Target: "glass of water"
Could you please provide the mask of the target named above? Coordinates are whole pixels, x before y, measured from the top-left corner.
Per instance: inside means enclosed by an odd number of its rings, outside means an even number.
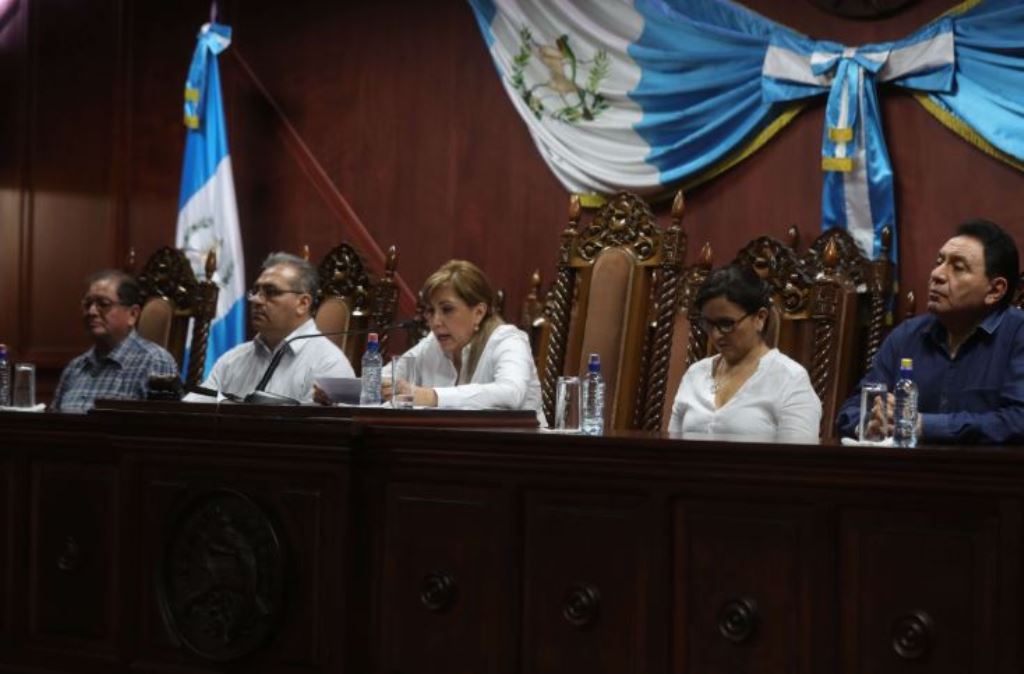
[[[36,369],[33,363],[15,363],[12,390],[12,406],[21,408],[34,407],[36,403]]]
[[[888,391],[886,384],[881,382],[865,382],[861,388],[860,407],[860,419],[858,427],[858,440],[863,441],[883,441],[887,436],[885,429],[871,428],[870,423],[875,406],[880,405],[884,413],[888,413],[887,402]]]
[[[554,427],[557,430],[570,433],[579,432],[581,428],[581,391],[580,378],[575,376],[560,376],[557,381]]]
[[[392,379],[394,383],[392,401],[393,407],[397,409],[411,409],[414,405],[414,398],[413,389],[417,384],[416,360],[414,355],[405,354],[392,360]]]

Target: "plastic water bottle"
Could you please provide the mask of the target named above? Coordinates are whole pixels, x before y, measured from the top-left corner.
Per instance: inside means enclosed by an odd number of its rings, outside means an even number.
[[[381,401],[381,382],[382,360],[379,348],[379,339],[377,333],[369,333],[365,352],[362,358],[361,375],[360,405],[379,405]]]
[[[584,434],[593,435],[602,435],[604,428],[604,382],[601,372],[600,356],[596,352],[589,355],[588,371],[581,383],[582,410],[581,419],[581,429]]]
[[[11,391],[11,371],[7,348],[5,344],[0,344],[0,406],[9,406],[11,403],[10,399]]]
[[[918,394],[918,389],[912,378],[913,374],[912,358],[902,358],[900,366],[900,377],[895,385],[894,392],[895,401],[894,422],[894,446],[914,448],[917,443]]]

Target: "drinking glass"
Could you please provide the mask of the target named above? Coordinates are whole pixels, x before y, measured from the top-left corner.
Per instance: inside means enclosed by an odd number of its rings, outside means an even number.
[[[581,390],[579,377],[573,376],[560,376],[557,381],[554,428],[561,431],[570,432],[579,432],[581,419]]]
[[[406,354],[392,360],[392,378],[393,384],[392,406],[397,409],[411,409],[414,405],[414,397],[412,387],[418,385],[416,374],[416,360],[414,355]],[[399,393],[399,381],[408,382],[409,388]]]
[[[33,407],[36,403],[35,397],[36,375],[36,369],[34,364],[30,363],[16,363],[14,367],[14,371],[12,391],[12,405],[15,407]]]
[[[869,423],[876,400],[880,400],[881,408],[887,412],[887,396],[888,392],[886,384],[881,382],[865,382],[861,389],[860,406],[860,420],[858,428],[858,440],[863,441],[883,441],[886,437],[885,429],[869,429]]]

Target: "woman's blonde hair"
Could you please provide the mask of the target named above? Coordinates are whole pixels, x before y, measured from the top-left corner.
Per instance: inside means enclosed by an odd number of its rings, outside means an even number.
[[[471,308],[481,303],[485,305],[486,312],[469,343],[471,347],[468,362],[461,364],[465,371],[467,380],[472,377],[481,354],[493,330],[504,322],[494,312],[494,302],[495,294],[487,277],[478,267],[469,261],[453,259],[447,262],[427,278],[421,290],[421,296],[425,302],[430,302],[434,293],[445,287],[451,288],[454,294]]]

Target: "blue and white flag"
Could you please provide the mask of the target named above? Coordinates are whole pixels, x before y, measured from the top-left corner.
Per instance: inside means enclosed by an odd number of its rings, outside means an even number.
[[[1024,51],[1019,36],[1024,34],[1024,3],[1019,0],[969,0],[900,41],[854,46],[814,40],[729,0],[561,0],[469,0],[507,93],[527,126],[543,158],[568,191],[607,193],[624,189],[655,196],[714,177],[759,149],[799,112],[809,97],[828,96],[820,166],[826,173],[822,198],[822,228],[845,227],[870,257],[879,255],[882,229],[897,226],[893,171],[885,141],[876,90],[883,84],[910,89],[929,112],[978,147],[1024,171]]]
[[[217,267],[213,280],[219,287],[217,311],[210,331],[204,373],[208,374],[213,364],[220,355],[245,340],[245,280],[243,252],[222,101],[217,56],[230,45],[231,28],[211,22],[201,27],[185,87],[184,122],[187,129],[179,203],[176,245],[185,251],[198,278],[204,278],[207,254],[212,250],[216,253]]]

